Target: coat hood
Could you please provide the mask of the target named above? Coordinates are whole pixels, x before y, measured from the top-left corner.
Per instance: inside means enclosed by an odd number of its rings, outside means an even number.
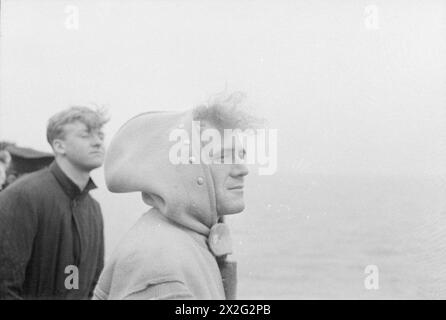
[[[170,141],[169,136],[174,129],[183,129],[191,136],[192,130],[196,130],[192,124],[192,111],[186,112],[150,112],[136,116],[123,125],[113,138],[107,151],[104,164],[105,180],[109,190],[116,193],[141,192],[145,203],[157,209],[170,220],[195,232],[208,236],[210,229],[217,221],[216,203],[214,185],[209,166],[204,163],[195,164],[173,164],[169,158],[169,153],[173,145],[178,144],[178,140]],[[190,155],[195,158],[200,157],[189,144]]]

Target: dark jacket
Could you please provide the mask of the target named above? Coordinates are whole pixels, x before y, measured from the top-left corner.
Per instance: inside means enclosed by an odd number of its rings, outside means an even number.
[[[18,180],[8,188],[0,193],[0,299],[86,299],[91,297],[104,263],[104,243],[102,214],[98,202],[91,197],[88,192],[96,187],[91,178],[83,192],[65,175],[55,161],[50,167],[30,174]],[[76,289],[76,272],[72,266],[78,268],[78,289]]]

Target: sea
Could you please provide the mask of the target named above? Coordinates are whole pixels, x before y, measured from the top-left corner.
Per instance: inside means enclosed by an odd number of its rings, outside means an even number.
[[[248,176],[245,185],[245,195],[246,209],[242,213],[225,217],[230,227],[233,241],[233,254],[228,258],[237,262],[238,276],[237,298],[245,299],[446,299],[446,178],[437,176],[302,174],[281,172],[271,176]],[[111,194],[102,186],[93,195],[101,202],[105,221],[106,253],[107,258],[121,238],[147,208],[142,202],[139,194]]]

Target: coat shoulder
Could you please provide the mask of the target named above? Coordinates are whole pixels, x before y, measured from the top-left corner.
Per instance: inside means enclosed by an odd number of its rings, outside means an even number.
[[[160,223],[147,223],[140,221],[137,225],[132,228],[117,247],[109,262],[113,264],[114,274],[119,275],[137,283],[141,282],[154,284],[158,282],[175,281],[183,281],[184,277],[185,271],[193,260],[193,250],[194,244],[192,239],[188,235],[174,227]]]
[[[48,194],[48,186],[52,185],[57,182],[51,173],[47,168],[27,174],[19,178],[12,184],[8,188],[3,191],[6,193],[16,194],[18,193],[27,195],[32,196],[38,194]]]

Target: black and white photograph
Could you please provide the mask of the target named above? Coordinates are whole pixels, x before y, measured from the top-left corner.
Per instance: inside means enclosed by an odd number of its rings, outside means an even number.
[[[446,0],[275,0],[0,0],[0,300],[180,300],[174,313],[183,316],[194,314],[205,317],[216,311],[200,305],[199,300],[221,301],[245,314],[270,315],[270,300],[446,300]],[[197,300],[195,310],[180,301]],[[237,301],[253,301],[239,309]]]

